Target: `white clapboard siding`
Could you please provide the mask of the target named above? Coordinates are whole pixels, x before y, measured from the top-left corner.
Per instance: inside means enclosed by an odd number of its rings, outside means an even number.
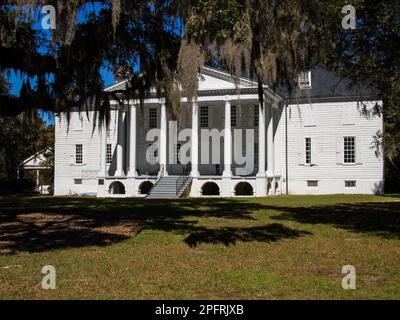
[[[311,117],[306,114],[311,110],[309,105],[288,105],[288,156],[289,160],[288,167],[290,193],[345,193],[350,191],[344,188],[344,180],[357,180],[357,189],[350,190],[355,193],[372,193],[373,187],[382,183],[383,161],[375,152],[372,146],[374,136],[382,127],[382,121],[381,117],[366,118],[358,112],[357,102],[337,102],[333,103],[313,103],[312,108],[314,117],[313,126],[309,126]],[[343,165],[343,136],[356,136],[356,163],[352,165]],[[312,137],[312,166],[303,166],[305,148],[304,137]],[[317,180],[321,182],[317,189],[309,190],[306,186],[307,180]],[[355,125],[349,125],[352,121]],[[374,103],[370,102],[371,108]],[[305,117],[309,120],[304,121]]]

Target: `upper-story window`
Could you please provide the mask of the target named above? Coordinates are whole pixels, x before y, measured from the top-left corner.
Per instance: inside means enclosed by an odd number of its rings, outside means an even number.
[[[311,78],[311,71],[307,71],[305,72],[301,72],[299,78],[299,85],[301,89],[308,89],[312,87]]]
[[[311,158],[312,151],[311,138],[305,138],[305,163],[307,164],[311,164],[312,159]]]
[[[107,144],[107,150],[106,161],[107,165],[110,165],[112,162],[112,144]]]
[[[82,164],[83,162],[83,145],[81,144],[76,144],[75,147],[75,164]]]
[[[237,110],[236,106],[231,106],[231,125],[232,127],[236,127],[237,125]]]
[[[203,128],[208,128],[209,124],[209,115],[208,108],[207,106],[203,106],[201,107],[200,108],[200,127]]]
[[[344,137],[344,163],[350,164],[354,164],[355,162],[356,157],[355,142],[355,137]]]
[[[259,106],[255,105],[257,106],[254,106],[254,127],[258,127],[259,125]]]
[[[149,111],[149,128],[152,129],[157,128],[157,109],[155,108],[150,108]]]

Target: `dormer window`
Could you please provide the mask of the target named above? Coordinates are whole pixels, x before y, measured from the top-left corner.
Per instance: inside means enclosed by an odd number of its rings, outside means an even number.
[[[311,71],[307,71],[305,72],[301,72],[299,78],[299,83],[300,89],[309,89],[312,87],[311,84]]]

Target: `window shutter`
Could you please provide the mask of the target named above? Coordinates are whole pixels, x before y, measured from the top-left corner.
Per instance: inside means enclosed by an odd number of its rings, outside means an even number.
[[[312,139],[311,137],[311,164],[314,165],[318,164],[318,158],[317,160],[318,154],[318,139],[317,137],[313,137]]]
[[[214,107],[208,107],[208,119],[209,129],[211,130],[217,126],[217,120],[214,114],[216,108]]]
[[[82,155],[83,159],[82,164],[86,164],[85,165],[88,163],[87,160],[88,150],[88,146],[84,144],[82,144]]]
[[[344,160],[343,161],[344,153],[344,148],[343,137],[341,136],[339,137],[337,137],[337,145],[336,154],[337,158],[336,162],[338,165],[342,165]]]
[[[304,138],[300,138],[298,142],[298,164],[300,165],[304,165],[305,163],[305,140]]]
[[[362,156],[363,150],[362,141],[362,137],[356,137],[356,163],[358,164],[362,164]]]

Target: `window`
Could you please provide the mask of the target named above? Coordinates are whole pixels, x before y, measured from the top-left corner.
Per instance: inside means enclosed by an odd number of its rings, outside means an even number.
[[[312,152],[311,151],[312,146],[311,145],[311,138],[305,138],[305,162],[306,164],[310,164],[312,163],[311,160],[312,160],[311,157]]]
[[[108,164],[109,166],[112,162],[112,144],[107,144],[106,159],[107,166]]]
[[[307,186],[310,187],[318,187],[318,181],[314,180],[308,180],[307,182]]]
[[[149,111],[149,128],[152,129],[157,128],[157,109],[155,108],[150,108]]]
[[[254,106],[254,127],[258,127],[259,125],[259,108],[256,104],[256,106]]]
[[[74,179],[74,184],[77,185],[81,185],[82,183],[82,179]]]
[[[351,164],[355,163],[355,137],[344,137],[344,163]]]
[[[311,88],[311,72],[309,71],[305,72],[302,72],[299,77],[299,85],[301,89]]]
[[[355,188],[356,186],[356,181],[345,181],[345,187],[348,188]]]
[[[179,143],[175,145],[174,152],[174,158],[176,162],[176,164],[180,164],[180,155],[181,143]]]
[[[104,181],[105,183],[104,179],[99,179],[98,181],[98,185],[104,185]]]
[[[209,115],[208,111],[208,107],[206,107],[202,106],[204,107],[200,107],[200,127],[203,128],[208,128],[208,115]]]
[[[237,110],[236,106],[231,106],[231,125],[232,127],[236,127],[237,125]]]
[[[78,164],[82,164],[83,162],[83,146],[82,144],[79,144],[75,145],[75,163]]]

